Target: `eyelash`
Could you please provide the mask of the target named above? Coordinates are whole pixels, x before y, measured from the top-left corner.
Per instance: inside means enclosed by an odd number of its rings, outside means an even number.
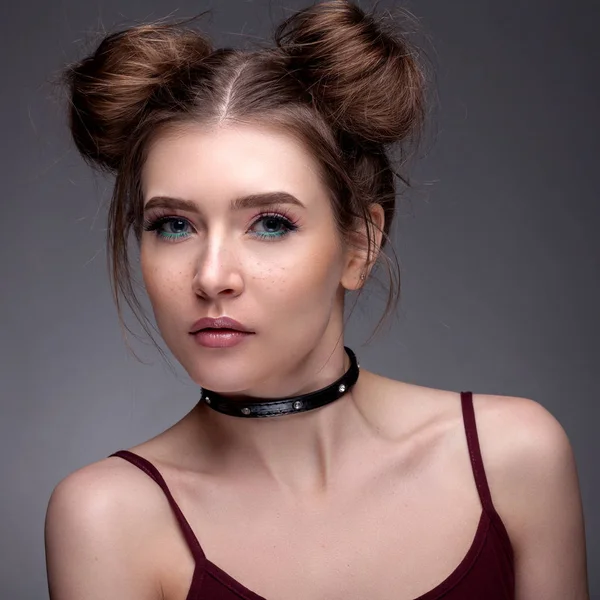
[[[161,231],[161,227],[165,224],[175,221],[190,223],[187,219],[183,217],[174,216],[165,213],[158,214],[151,218],[145,218],[143,224],[144,231],[152,231],[158,239],[168,242],[175,242],[188,237],[191,233],[170,233]],[[275,219],[285,227],[284,231],[280,233],[272,233],[271,234],[259,233],[254,235],[260,239],[267,241],[276,241],[286,236],[291,232],[296,231],[298,228],[295,221],[283,210],[279,212],[268,212],[259,214],[252,224],[252,226],[261,221],[269,218]]]

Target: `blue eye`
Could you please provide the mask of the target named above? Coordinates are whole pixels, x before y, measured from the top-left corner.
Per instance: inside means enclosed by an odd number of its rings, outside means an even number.
[[[263,222],[267,225],[268,223],[267,229],[280,229],[277,231],[257,232],[255,235],[261,239],[270,241],[282,238],[291,232],[296,230],[299,228],[288,219],[276,213],[268,213],[260,216],[253,224]]]
[[[181,230],[190,225],[189,222],[184,219],[176,217],[161,217],[154,220],[144,222],[144,231],[155,231],[156,236],[167,241],[175,241],[187,237],[191,233]],[[166,226],[168,230],[171,225],[174,231],[164,231],[162,228]]]
[[[168,216],[161,216],[154,219],[150,219],[144,220],[143,230],[148,231],[154,231],[157,237],[165,241],[177,241],[185,238],[191,235],[191,225],[188,220],[180,217]],[[289,233],[298,229],[297,225],[284,216],[277,213],[263,213],[259,218],[254,221],[253,226],[263,222],[267,231],[261,232],[256,232],[252,235],[262,240],[269,241],[274,241],[282,238]]]

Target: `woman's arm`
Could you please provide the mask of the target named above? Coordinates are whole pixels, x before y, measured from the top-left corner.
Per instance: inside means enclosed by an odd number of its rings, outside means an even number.
[[[146,511],[140,510],[139,494],[141,490],[132,486],[130,475],[112,464],[101,461],[73,473],[60,482],[53,491],[47,510],[45,528],[46,561],[50,600],[158,600],[163,598],[159,581],[153,579],[150,554],[152,546],[144,532],[148,527]]]
[[[575,458],[568,438],[563,428],[553,415],[537,402],[525,398],[501,398],[501,407],[486,423],[489,435],[494,428],[496,440],[502,439],[495,449],[502,448],[502,458],[496,461],[491,481],[494,503],[507,527],[515,554],[516,586],[516,600],[589,600],[586,559],[586,548],[583,513]]]

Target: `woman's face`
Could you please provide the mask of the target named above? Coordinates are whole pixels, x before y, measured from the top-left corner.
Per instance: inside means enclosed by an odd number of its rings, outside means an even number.
[[[141,262],[143,277],[159,329],[170,350],[198,385],[224,393],[275,396],[285,392],[286,377],[296,374],[309,354],[325,360],[333,350],[343,327],[343,287],[356,287],[360,270],[344,249],[335,230],[334,219],[327,192],[318,177],[316,163],[294,139],[270,129],[247,126],[225,126],[208,130],[193,127],[161,136],[151,147],[142,175],[142,186],[145,224],[141,242]],[[254,332],[232,348],[206,348],[190,333],[198,318],[230,316]],[[230,206],[235,199],[278,192],[287,194],[295,204],[283,197],[275,204]],[[185,200],[186,206],[171,199]]]

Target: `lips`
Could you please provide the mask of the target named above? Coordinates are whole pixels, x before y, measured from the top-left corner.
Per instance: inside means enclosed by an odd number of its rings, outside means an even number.
[[[205,317],[195,322],[190,329],[190,333],[193,334],[197,333],[202,330],[210,330],[212,329],[221,331],[225,333],[228,331],[235,331],[249,333],[254,333],[245,326],[232,318],[222,316],[224,317],[212,318]]]

